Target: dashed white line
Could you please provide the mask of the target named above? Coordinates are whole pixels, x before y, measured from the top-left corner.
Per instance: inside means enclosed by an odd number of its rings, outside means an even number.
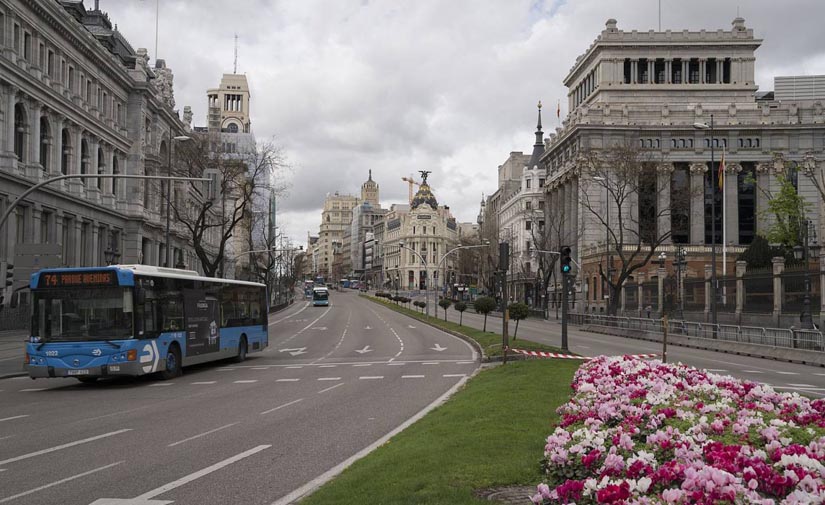
[[[237,380],[233,382],[237,384],[246,384],[255,383],[259,381],[257,380]]]
[[[331,390],[344,385],[344,383],[342,382],[329,387],[318,391],[318,394],[324,393]]]
[[[319,368],[333,368],[337,367],[337,365],[320,365]]]
[[[220,372],[232,371],[239,370],[236,368],[223,368],[221,369],[216,370]]]
[[[269,367],[253,367],[250,369],[255,370],[269,370]]]
[[[124,463],[126,461],[120,461],[115,463],[110,464],[69,477],[29,490],[18,494],[0,499],[0,503],[5,503],[16,499],[42,490],[92,474]]]
[[[173,443],[167,445],[170,447],[176,446],[181,444],[216,432],[238,424],[238,422],[236,422],[202,433]]]
[[[423,362],[422,365],[437,365],[440,363],[434,362]]]
[[[321,381],[336,381],[341,380],[341,377],[323,377],[316,380]]]
[[[8,421],[18,419],[29,417],[29,415],[16,415],[18,416],[14,416],[0,419],[0,422]]]
[[[304,367],[302,366],[288,366],[284,368],[287,369],[301,369]]]
[[[368,367],[372,365],[370,363],[366,363],[364,364],[357,364],[351,365],[354,367]]]
[[[116,431],[107,433],[68,443],[37,451],[12,458],[0,461],[0,466],[10,463],[34,457],[82,444],[109,437],[131,431],[133,429],[122,429]]]
[[[406,364],[403,362],[392,362],[387,364],[390,366],[401,366]]]
[[[385,377],[383,376],[361,376],[360,375],[359,380],[375,380],[382,379]]]
[[[416,379],[423,378],[426,376],[422,375],[402,375],[402,379]]]
[[[706,371],[715,373],[722,372],[726,372],[729,370],[723,369],[705,369]]]
[[[761,374],[764,373],[764,372],[756,370],[742,370],[743,373],[757,374]]]
[[[808,384],[800,384],[788,383],[789,387],[790,386],[801,388],[814,388],[821,389],[814,385]]]
[[[214,384],[217,382],[215,381],[201,381],[197,382],[193,382],[190,384],[195,385],[209,385]]]
[[[303,400],[302,398],[287,403],[260,413],[262,415],[264,415],[278,410],[292,405],[302,401]]]
[[[799,375],[799,373],[795,372],[777,371],[775,373],[783,375]]]
[[[459,378],[464,377],[467,375],[465,374],[444,374],[443,377],[448,378]]]
[[[158,383],[150,384],[150,387],[165,387],[174,385],[174,383],[168,382],[164,382],[162,383]]]
[[[284,378],[280,379],[277,379],[276,382],[297,382],[301,379],[297,378]]]
[[[32,392],[43,391],[47,389],[48,388],[29,388],[25,389],[19,390],[19,392]]]

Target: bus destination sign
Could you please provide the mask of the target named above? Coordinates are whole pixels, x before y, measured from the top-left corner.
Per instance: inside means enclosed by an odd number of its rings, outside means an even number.
[[[118,286],[118,281],[114,271],[90,271],[88,272],[70,272],[44,273],[40,275],[38,287],[44,288],[83,287]]]

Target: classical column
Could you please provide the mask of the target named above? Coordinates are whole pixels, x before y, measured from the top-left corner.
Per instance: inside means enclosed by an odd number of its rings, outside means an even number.
[[[772,260],[773,286],[773,324],[775,328],[779,328],[780,317],[782,304],[783,292],[782,280],[781,276],[785,268],[785,257],[774,257]]]
[[[30,125],[29,132],[31,132],[29,138],[29,153],[27,165],[33,167],[33,175],[38,176],[41,170],[36,167],[41,163],[40,156],[40,118],[42,107],[42,103],[33,99],[30,103],[30,117],[29,121]]]
[[[657,166],[657,211],[658,217],[657,228],[657,238],[671,230],[672,224],[671,193],[671,178],[674,168],[672,163],[662,163]],[[673,241],[670,235],[662,242],[665,244],[669,244]]]
[[[636,85],[637,81],[638,60],[633,59],[632,61],[631,59],[631,83]]]
[[[4,117],[5,125],[5,142],[3,146],[9,157],[14,157],[14,146],[15,130],[14,123],[15,107],[17,99],[18,88],[9,85],[5,87],[5,92],[6,104]]]
[[[62,141],[63,117],[56,114],[52,116],[51,126],[52,128],[52,142],[51,153],[52,161],[49,175],[55,175],[60,174],[61,167],[63,146]]]
[[[651,84],[655,83],[655,74],[654,76],[655,68],[655,60],[649,59],[647,60],[648,72],[648,79],[646,83]]]
[[[673,62],[672,59],[667,59],[665,62],[665,70],[666,78],[665,82],[668,84],[672,84],[672,66]]]
[[[689,64],[690,60],[689,58],[687,59],[683,59],[681,62],[682,70],[682,74],[681,83],[684,84],[688,84],[689,82]]]
[[[716,62],[717,70],[717,74],[716,83],[723,83],[723,63],[724,59],[722,58],[717,58]]]
[[[769,197],[758,190],[755,191],[756,207],[755,217],[756,221],[756,233],[763,234],[767,232],[770,224],[767,220],[759,217],[764,216],[768,209]],[[770,170],[771,164],[768,162],[761,162],[756,165],[756,183],[758,188],[768,188],[770,181]]]
[[[86,237],[89,242],[87,249],[87,257],[89,258],[90,266],[100,266],[104,264],[103,258],[99,258],[100,244],[100,240],[104,239],[106,238],[100,236],[100,229],[97,221],[92,221],[89,225],[91,229],[91,237]]]
[[[735,311],[737,324],[741,324],[744,305],[745,294],[744,277],[747,269],[747,265],[746,261],[736,261],[735,274],[736,272],[736,307]]]
[[[708,169],[706,163],[691,163],[690,168],[690,244],[704,244],[705,240],[705,221],[704,216],[705,212],[704,191],[704,183],[705,173]]]
[[[742,169],[740,163],[730,163],[726,165],[723,190],[724,194],[723,216],[726,237],[726,244],[739,244],[739,236],[738,187],[738,176]]]

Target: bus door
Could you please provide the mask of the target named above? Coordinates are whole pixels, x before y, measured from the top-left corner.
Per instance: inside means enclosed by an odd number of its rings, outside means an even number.
[[[219,351],[220,322],[218,299],[208,294],[205,290],[191,289],[184,289],[184,304],[186,327],[186,356],[195,356]]]

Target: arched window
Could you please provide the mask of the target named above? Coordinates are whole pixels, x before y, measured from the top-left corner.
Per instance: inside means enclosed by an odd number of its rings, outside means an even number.
[[[81,157],[80,174],[89,174],[89,153],[88,142],[84,138],[81,142]],[[81,178],[80,180],[85,184],[85,179]]]
[[[238,125],[234,123],[230,123],[227,128],[227,132],[232,133],[238,133],[239,130]]]
[[[117,153],[114,153],[112,160],[112,174],[118,174],[120,173],[119,169]],[[113,177],[111,186],[112,188],[112,195],[118,196],[119,194],[118,189],[118,185],[119,179]]]
[[[61,165],[61,174],[66,175],[69,173],[69,168],[71,149],[71,136],[68,129],[63,129],[61,134],[62,140]]]
[[[28,131],[28,125],[25,107],[20,103],[16,103],[14,110],[14,151],[19,162],[23,162],[26,161],[25,153],[26,147],[26,139]]]
[[[97,174],[105,174],[105,155],[102,147],[98,147],[98,159]],[[98,189],[103,189],[103,178],[97,178],[97,185]]]
[[[51,135],[49,122],[46,116],[41,116],[40,121],[40,136],[39,140],[40,158],[40,163],[44,171],[48,172],[51,166],[50,159]]]

